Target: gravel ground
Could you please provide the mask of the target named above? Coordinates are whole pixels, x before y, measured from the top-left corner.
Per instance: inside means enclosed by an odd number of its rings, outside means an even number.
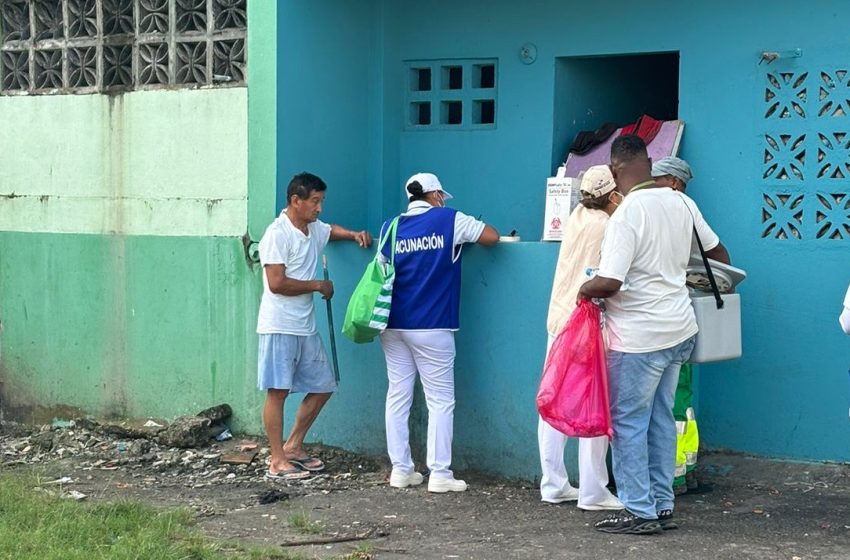
[[[625,558],[748,559],[850,559],[850,466],[772,461],[728,454],[703,454],[699,470],[700,480],[714,488],[711,492],[677,498],[676,514],[681,528],[658,535],[642,536],[605,535],[592,530],[591,524],[602,515],[582,512],[570,504],[552,505],[541,503],[534,484],[459,472],[471,485],[466,494],[430,495],[424,486],[399,491],[385,484],[390,469],[385,459],[358,455],[318,444],[307,448],[326,462],[327,470],[306,480],[292,483],[269,482],[263,479],[268,451],[262,440],[239,438],[221,442],[210,439],[201,448],[175,448],[159,443],[161,428],[106,425],[83,421],[73,425],[33,427],[4,425],[0,431],[0,468],[4,472],[36,472],[49,490],[87,500],[131,498],[162,506],[187,506],[197,513],[199,527],[213,537],[287,548],[309,558],[339,558],[360,549],[362,558],[399,559]],[[248,465],[223,464],[221,456],[257,445],[243,454],[256,454]],[[311,528],[298,527],[297,520],[310,522]]]

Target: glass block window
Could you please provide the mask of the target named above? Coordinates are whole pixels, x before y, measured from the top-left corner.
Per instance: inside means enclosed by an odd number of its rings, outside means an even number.
[[[497,63],[496,59],[460,60],[430,60],[408,61],[405,66],[407,78],[405,113],[405,129],[418,131],[437,130],[481,130],[494,129],[496,125],[497,107]]]
[[[83,93],[101,93],[158,88],[244,86],[246,81],[246,56],[247,0],[0,0],[0,95]]]
[[[762,130],[758,137],[758,162],[760,166],[761,238],[769,240],[782,240],[787,243],[850,243],[850,99],[850,69],[846,65],[809,68],[807,72],[789,64],[783,68],[780,63],[777,68],[766,71],[758,91],[758,113],[762,118]]]

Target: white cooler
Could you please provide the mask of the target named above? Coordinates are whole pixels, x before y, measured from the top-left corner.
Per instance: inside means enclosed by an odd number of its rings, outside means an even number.
[[[740,295],[736,293],[728,294],[721,294],[724,304],[723,309],[717,309],[714,293],[708,292],[701,292],[692,290],[690,294],[698,325],[700,330],[696,337],[696,343],[689,362],[694,363],[702,363],[722,361],[739,358],[742,354],[741,327],[741,314]]]

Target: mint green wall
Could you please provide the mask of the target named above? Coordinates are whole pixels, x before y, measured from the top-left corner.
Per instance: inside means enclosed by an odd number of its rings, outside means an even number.
[[[254,214],[263,229],[274,214],[274,135],[264,138],[262,124],[274,111],[276,50],[251,35],[249,41],[256,49],[251,77],[259,70],[250,101],[247,87],[133,92],[121,95],[0,96],[0,371],[2,410],[26,417],[77,412],[135,417],[171,417],[224,401],[234,405],[237,426],[256,432],[261,429],[258,412],[262,396],[255,390],[256,354],[255,320],[260,288],[258,271],[245,260],[242,237],[248,229],[248,112],[256,126],[251,137]],[[254,2],[249,14],[258,31],[274,34],[275,3]],[[262,87],[270,69],[272,87]]]
[[[3,408],[11,406],[25,417],[33,410],[70,406],[87,413],[171,417],[228,396],[238,387],[237,399],[244,399],[249,391],[234,379],[245,379],[256,300],[255,274],[245,261],[241,238],[247,228],[247,92],[244,87],[219,89],[133,92],[118,96],[86,95],[0,97],[0,270],[3,276],[0,291],[0,350]]]
[[[248,232],[251,239],[258,240],[265,228],[275,215],[277,166],[277,41],[271,39],[277,35],[278,2],[248,2],[249,31],[247,39],[249,59],[248,118],[248,165],[249,169]]]
[[[89,413],[139,417],[172,417],[224,401],[232,403],[239,422],[256,426],[255,355],[254,323],[259,286],[257,273],[246,265],[241,240],[220,238],[38,234],[0,232],[0,281],[5,407],[31,404],[76,406]]]

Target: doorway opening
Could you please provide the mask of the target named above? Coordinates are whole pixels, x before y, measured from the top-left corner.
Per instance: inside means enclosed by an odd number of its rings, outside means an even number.
[[[553,170],[563,163],[574,138],[578,132],[596,130],[606,123],[615,123],[619,126],[634,123],[642,114],[661,120],[674,120],[678,118],[679,96],[679,52],[664,52],[605,56],[567,57],[556,58],[552,166]]]

